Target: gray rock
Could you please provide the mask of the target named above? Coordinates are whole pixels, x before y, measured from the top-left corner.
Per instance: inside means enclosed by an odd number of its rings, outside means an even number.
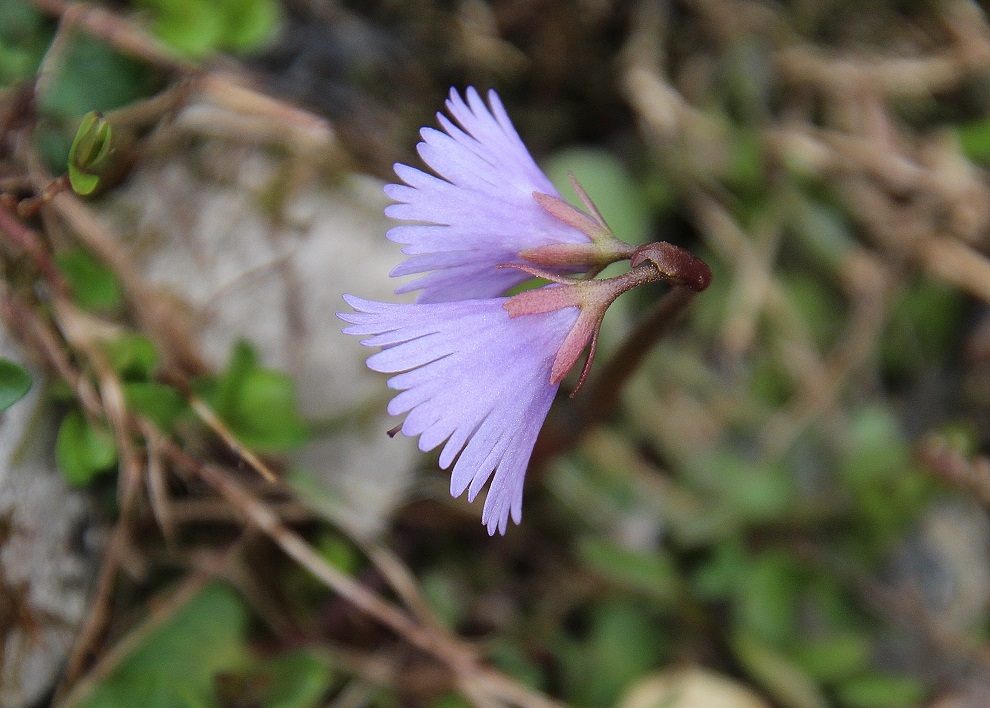
[[[91,516],[87,496],[68,487],[57,470],[54,455],[57,420],[43,395],[44,381],[39,371],[32,369],[33,387],[27,396],[7,411],[0,422],[0,643],[0,707],[12,708],[34,704],[50,691],[65,662],[77,630],[85,615],[88,592],[95,569],[95,556],[78,541]],[[0,355],[30,366],[8,333],[0,329]]]
[[[354,175],[331,186],[312,181],[286,202],[281,224],[272,220],[261,206],[262,187],[276,177],[277,161],[260,151],[223,152],[224,167],[212,162],[208,179],[194,168],[195,160],[185,156],[148,164],[133,173],[108,212],[116,215],[133,257],[151,282],[177,296],[192,314],[202,351],[213,367],[222,368],[236,339],[247,338],[256,347],[265,365],[289,371],[297,381],[301,412],[310,419],[336,421],[356,418],[355,412],[378,411],[362,417],[364,425],[328,426],[335,430],[312,441],[295,461],[318,480],[340,505],[338,519],[360,535],[374,535],[384,527],[393,508],[403,500],[418,455],[413,441],[401,437],[390,439],[384,433],[398,422],[384,413],[388,394],[383,376],[369,371],[363,363],[371,351],[340,331],[343,324],[334,313],[349,309],[340,296],[346,292],[374,299],[394,299],[395,281],[389,281],[388,272],[403,258],[399,246],[384,238],[390,223],[381,213],[388,202],[378,181]],[[216,181],[216,172],[237,177],[229,182]]]

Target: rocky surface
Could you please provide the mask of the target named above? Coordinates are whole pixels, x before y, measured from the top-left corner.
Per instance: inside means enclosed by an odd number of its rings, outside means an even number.
[[[37,703],[50,691],[65,661],[77,629],[85,614],[88,591],[96,566],[99,531],[90,515],[91,507],[86,495],[68,487],[56,469],[54,452],[57,418],[52,406],[44,398],[45,381],[38,369],[32,369],[34,384],[29,394],[6,412],[0,420],[0,707],[11,708]],[[0,355],[32,367],[6,331],[0,331]]]
[[[202,351],[212,366],[222,368],[236,339],[247,338],[257,349],[265,365],[289,371],[297,382],[301,413],[310,420],[327,421],[332,432],[318,436],[295,458],[299,466],[325,484],[339,503],[339,518],[360,535],[373,534],[383,527],[392,508],[402,500],[417,455],[414,443],[400,436],[391,440],[384,433],[396,424],[384,411],[388,395],[383,376],[368,371],[363,363],[370,353],[356,338],[343,335],[336,312],[349,309],[340,296],[346,292],[374,299],[390,299],[396,284],[386,276],[402,257],[399,246],[385,239],[389,223],[381,211],[388,202],[377,180],[349,175],[331,186],[311,179],[285,200],[278,223],[263,208],[265,196],[283,175],[281,162],[260,150],[218,151],[223,145],[206,146],[204,152],[146,164],[115,194],[111,208],[133,257],[151,282],[170,293],[195,325]],[[334,421],[362,418],[363,425],[334,426]],[[211,161],[207,172],[196,166],[203,159]],[[354,416],[354,411],[371,411],[370,415]]]

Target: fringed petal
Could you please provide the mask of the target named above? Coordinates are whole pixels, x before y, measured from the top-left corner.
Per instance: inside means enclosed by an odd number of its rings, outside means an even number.
[[[504,533],[510,516],[517,524],[521,518],[523,482],[533,447],[559,386],[550,382],[550,371],[557,352],[579,315],[577,306],[513,319],[504,308],[506,297],[440,303],[388,304],[344,296],[355,312],[338,315],[351,325],[343,331],[365,337],[364,345],[385,347],[367,359],[370,369],[392,374],[388,386],[400,391],[389,404],[389,413],[406,416],[401,429],[404,435],[419,438],[419,447],[426,452],[445,443],[439,459],[442,468],[455,464],[451,473],[451,494],[458,496],[466,491],[471,502],[490,481],[483,517],[489,532]]]

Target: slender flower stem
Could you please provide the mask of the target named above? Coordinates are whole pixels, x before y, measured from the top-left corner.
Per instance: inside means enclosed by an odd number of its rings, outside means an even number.
[[[671,290],[643,317],[610,360],[588,384],[583,392],[568,405],[563,405],[545,426],[535,446],[530,468],[532,472],[540,469],[561,452],[571,448],[588,432],[603,421],[615,407],[624,386],[656,344],[668,334],[696,293],[687,287],[677,286]]]

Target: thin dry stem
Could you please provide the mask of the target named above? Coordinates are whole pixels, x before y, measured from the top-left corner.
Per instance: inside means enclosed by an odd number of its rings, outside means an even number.
[[[5,207],[0,204],[0,230],[17,249],[22,251],[31,258],[49,283],[58,293],[67,294],[69,289],[68,285],[57,268],[49,252],[43,245],[39,236],[27,227]]]
[[[255,470],[269,483],[276,483],[278,478],[264,462],[251,450],[242,444],[228,427],[203,400],[195,396],[191,396],[189,402],[192,409],[201,420],[222,439],[235,454],[246,462],[251,468]]]
[[[109,603],[121,563],[120,559],[127,544],[130,531],[129,525],[120,520],[113,528],[105,549],[95,588],[90,601],[90,609],[77,634],[61,684],[60,691],[78,682],[92,653],[94,653],[107,624]]]
[[[520,705],[554,705],[536,693],[519,686],[515,681],[480,666],[472,649],[434,627],[429,629],[418,624],[407,614],[330,564],[300,536],[284,525],[267,505],[257,499],[223,471],[194,458],[169,441],[165,445],[165,454],[177,467],[206,481],[301,566],[356,607],[391,629],[410,643],[445,663],[460,680],[471,686],[481,685],[512,700],[524,696],[526,702]]]
[[[786,349],[781,355],[789,373],[799,385],[807,381],[809,385],[825,376],[826,367],[814,342],[809,328],[782,286],[772,272],[766,272],[764,311],[780,335],[773,341]],[[698,192],[689,203],[700,230],[706,241],[726,263],[742,264],[758,264],[763,260],[750,241],[746,234],[724,206],[711,196]]]
[[[176,522],[168,492],[166,474],[162,459],[162,443],[163,437],[154,425],[145,420],[139,420],[138,425],[146,446],[146,480],[148,497],[153,515],[161,530],[167,546],[171,552],[176,549]]]
[[[392,588],[419,621],[432,626],[437,626],[437,619],[422,593],[416,579],[405,564],[389,549],[380,543],[364,543],[362,549]]]

